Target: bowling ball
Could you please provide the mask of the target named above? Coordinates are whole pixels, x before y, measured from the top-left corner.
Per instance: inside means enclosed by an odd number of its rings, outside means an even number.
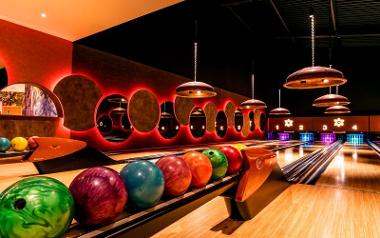
[[[4,137],[0,137],[0,152],[4,152],[8,150],[11,146],[11,142],[9,141],[10,140]]]
[[[192,175],[192,177],[191,186],[197,188],[203,187],[207,184],[210,179],[212,175],[212,165],[208,157],[200,152],[195,151],[191,151],[184,154],[183,159],[187,164],[191,171]]]
[[[126,190],[122,179],[118,172],[112,169],[104,167],[93,167],[82,172],[74,178],[69,187],[75,201],[75,210],[76,208],[75,219],[80,223],[86,225],[97,225],[109,222],[116,218],[124,209],[128,198]]]
[[[202,153],[207,156],[210,160],[212,165],[212,178],[216,180],[217,179],[223,178],[226,174],[228,167],[228,161],[226,157],[220,150],[214,149],[207,149],[209,150],[204,150]]]
[[[34,138],[38,137],[36,136],[31,136],[33,137],[29,137],[27,141],[28,141],[28,145],[29,149],[36,149],[38,147],[38,143],[36,142]]]
[[[245,149],[248,147],[246,145],[242,144],[232,144],[231,146],[239,150],[241,154],[241,150]]]
[[[17,237],[22,238],[31,237],[35,238],[44,237],[61,237],[71,223],[74,212],[74,201],[70,192],[66,186],[57,180],[47,177],[31,177],[19,181],[7,188],[0,196],[0,237],[4,238],[9,237]]]
[[[138,208],[144,209],[155,205],[161,198],[163,194],[165,185],[164,178],[162,173],[160,169],[153,163],[148,161],[141,160],[139,161],[135,161],[130,163],[123,168],[120,173],[128,190],[129,197],[131,204]]]
[[[13,149],[13,150],[18,151],[24,151],[28,146],[28,141],[23,137],[16,137],[11,140],[11,145]]]
[[[227,158],[228,162],[228,166],[227,173],[230,174],[234,174],[238,172],[241,168],[243,162],[241,154],[239,150],[234,147],[230,146],[222,146],[218,148]]]
[[[165,195],[170,196],[178,196],[184,194],[190,186],[192,178],[191,170],[183,159],[175,156],[168,156],[160,159],[156,162],[156,166],[160,169],[163,174],[165,182]]]

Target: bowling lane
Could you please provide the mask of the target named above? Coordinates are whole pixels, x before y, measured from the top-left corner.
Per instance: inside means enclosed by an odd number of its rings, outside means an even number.
[[[379,155],[366,144],[353,146],[346,143],[337,154],[326,170],[321,176],[316,185],[358,190],[374,192],[380,192],[380,160]]]
[[[277,161],[279,165],[281,168],[315,151],[323,147],[325,145],[315,142],[317,143],[311,144],[305,144],[293,147],[288,148],[283,150],[279,150],[275,152],[276,154]]]

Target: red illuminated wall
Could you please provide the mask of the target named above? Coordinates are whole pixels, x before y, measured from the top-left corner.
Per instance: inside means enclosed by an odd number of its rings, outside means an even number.
[[[189,80],[185,78],[159,70],[99,51],[73,44],[73,43],[53,36],[0,20],[0,58],[4,62],[8,75],[8,84],[23,83],[33,83],[52,91],[60,79],[72,74],[81,74],[93,80],[101,90],[103,98],[113,94],[120,94],[129,99],[138,89],[145,89],[153,93],[157,98],[160,104],[166,101],[174,101],[176,85]],[[182,125],[177,135],[171,139],[164,139],[156,129],[147,133],[142,133],[135,130],[131,136],[125,141],[120,143],[107,142],[100,134],[95,126],[91,129],[84,131],[72,131],[62,125],[64,118],[59,118],[55,136],[64,137],[70,137],[83,140],[104,150],[114,150],[132,148],[162,147],[177,144],[198,144],[231,140],[238,140],[252,138],[262,138],[264,134],[258,127],[246,137],[235,130],[233,126],[229,126],[225,138],[219,138],[215,132],[208,132],[202,137],[197,139],[192,136],[188,126]],[[233,93],[218,89],[218,97],[205,100],[197,100],[195,105],[203,108],[206,103],[211,102],[215,104],[218,111],[223,110],[228,102],[238,105],[247,98]],[[61,107],[59,101],[57,106]],[[95,121],[95,114],[93,120]]]
[[[119,94],[128,99],[138,90],[145,89],[151,92],[157,97],[159,104],[169,101],[174,102],[175,96],[175,88],[181,83],[189,81],[188,79],[153,68],[112,55],[79,45],[74,45],[73,54],[73,73],[84,75],[96,82],[103,94],[102,99],[113,94]],[[135,130],[132,134],[126,141],[117,143],[105,141],[96,127],[86,131],[72,131],[72,137],[77,139],[86,140],[92,145],[105,150],[116,150],[128,148],[155,147],[160,147],[178,144],[200,144],[208,142],[213,142],[233,140],[241,140],[249,138],[263,138],[264,132],[257,128],[246,137],[235,130],[233,126],[229,126],[226,136],[222,138],[217,137],[216,132],[207,132],[202,138],[194,138],[191,134],[188,126],[181,125],[179,132],[173,139],[166,139],[161,136],[157,129],[147,133],[142,133]],[[208,102],[212,102],[217,106],[217,110],[224,110],[226,104],[230,101],[236,105],[239,105],[241,101],[246,100],[246,98],[236,94],[222,90],[218,90],[218,96],[210,99],[198,99],[195,103],[195,107],[204,107]]]
[[[24,82],[32,82],[43,86],[52,91],[56,83],[65,75],[71,74],[72,54],[72,43],[68,41],[43,33],[20,26],[6,21],[0,20],[0,58],[3,62],[6,68],[8,76],[8,84]],[[62,125],[62,119],[60,119],[59,124],[60,125],[57,131],[57,135],[63,137],[70,137],[69,131],[64,129]]]

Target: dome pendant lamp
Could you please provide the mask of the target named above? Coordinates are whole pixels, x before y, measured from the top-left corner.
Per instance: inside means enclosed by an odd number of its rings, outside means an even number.
[[[347,80],[344,76],[342,72],[336,69],[328,67],[319,66],[315,66],[315,20],[314,13],[311,11],[310,16],[311,28],[311,58],[312,66],[301,69],[293,73],[287,77],[284,87],[290,89],[309,89],[324,88],[334,86],[341,85],[347,82]]]
[[[343,106],[347,105],[351,103],[348,99],[347,97],[343,96],[338,94],[338,85],[336,88],[336,94],[332,94],[331,92],[331,88],[330,86],[329,94],[324,95],[314,100],[312,106],[317,107],[323,107],[340,106],[338,105]]]
[[[254,98],[255,77],[253,72],[251,78],[252,95],[252,99],[247,100],[241,103],[240,105],[242,109],[252,110],[253,109],[263,109],[267,108],[267,107],[266,103],[260,100]],[[252,62],[252,69],[254,64]]]
[[[348,107],[342,106],[331,106],[333,107],[328,107],[325,111],[324,113],[327,114],[346,114],[351,113],[350,109]]]
[[[289,110],[285,108],[282,108],[281,105],[281,89],[279,89],[279,107],[276,108],[271,110],[269,114],[269,115],[276,116],[290,115],[291,114]]]
[[[198,42],[194,40],[194,81],[181,84],[176,89],[176,95],[180,97],[191,98],[206,98],[213,97],[217,95],[214,88],[210,85],[202,82],[198,82],[197,79],[197,75],[198,53]],[[195,22],[195,36],[197,36],[197,22]]]

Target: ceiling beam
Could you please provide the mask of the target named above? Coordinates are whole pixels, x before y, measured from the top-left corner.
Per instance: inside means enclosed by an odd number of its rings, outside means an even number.
[[[231,7],[227,7],[232,14],[250,33],[253,33],[253,31],[251,27],[240,17],[240,15],[235,12]]]
[[[222,3],[222,6],[228,7],[237,6],[248,3],[252,3],[253,0],[243,0],[239,1],[235,1],[224,3]]]
[[[330,10],[331,24],[332,22],[333,32],[335,33],[337,32],[336,15],[336,5],[335,0],[329,0]]]
[[[274,0],[271,0],[269,1],[276,14],[281,22],[286,31],[286,32],[290,33],[290,31],[285,21],[279,11],[277,7],[274,2]]]

